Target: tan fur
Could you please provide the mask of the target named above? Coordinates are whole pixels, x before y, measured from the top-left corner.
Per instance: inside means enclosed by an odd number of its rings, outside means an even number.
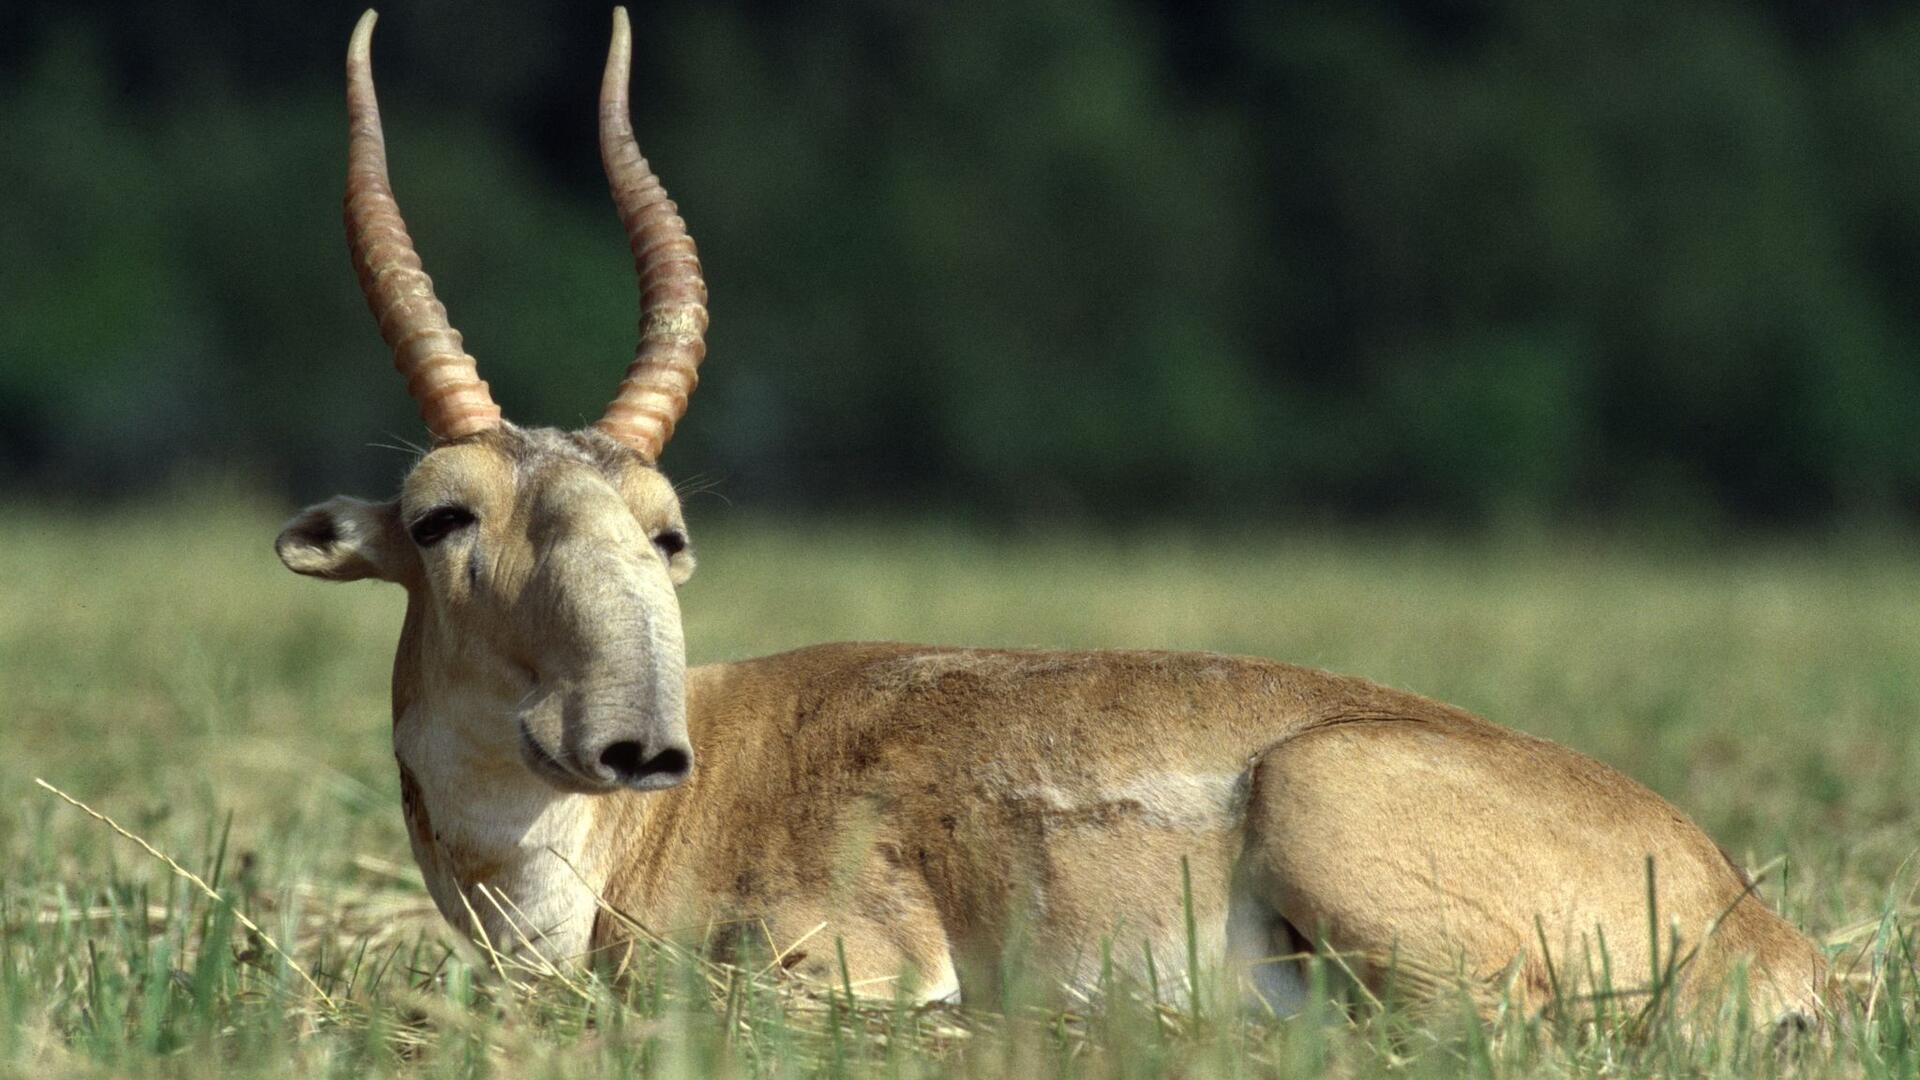
[[[404,584],[410,599],[394,671],[395,744],[413,847],[434,898],[451,922],[499,947],[558,960],[621,950],[638,926],[730,954],[759,954],[802,976],[838,980],[838,948],[861,989],[993,1002],[1011,973],[1093,988],[1105,953],[1123,971],[1143,976],[1149,952],[1163,985],[1178,988],[1187,963],[1182,861],[1190,871],[1197,942],[1205,966],[1239,972],[1279,1001],[1298,999],[1297,971],[1265,960],[1307,943],[1336,952],[1377,992],[1441,993],[1463,984],[1487,1004],[1508,993],[1530,1008],[1599,989],[1602,934],[1615,991],[1642,992],[1652,983],[1645,860],[1655,860],[1662,957],[1674,932],[1686,962],[1676,989],[1687,1000],[1747,964],[1757,1003],[1777,1014],[1812,1014],[1826,977],[1820,952],[1754,896],[1744,876],[1686,816],[1645,788],[1588,758],[1410,694],[1278,662],[1204,654],[1015,652],[846,643],[683,672],[672,586],[691,572],[691,557],[648,542],[683,525],[673,491],[652,467],[603,438],[508,427],[429,452],[390,505],[337,499],[296,517],[279,542],[289,567],[324,578],[378,577]],[[639,792],[596,781],[577,747],[602,745],[609,734],[688,743],[696,767],[676,788]],[[419,514],[455,502],[478,519],[458,544],[416,549],[407,530]],[[515,725],[563,762],[562,772],[534,768]],[[570,712],[541,703],[571,694],[586,704]]]

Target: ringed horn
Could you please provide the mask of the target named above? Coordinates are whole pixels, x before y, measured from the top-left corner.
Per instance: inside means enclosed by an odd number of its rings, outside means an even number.
[[[616,6],[611,41],[600,94],[599,140],[603,166],[635,260],[641,294],[640,344],[615,397],[595,427],[653,461],[672,434],[697,383],[697,368],[705,354],[704,334],[708,325],[707,292],[695,246],[675,205],[642,156],[632,130],[629,105],[631,34],[626,8]]]
[[[655,461],[687,407],[705,351],[706,291],[696,251],[683,219],[640,153],[632,133],[628,101],[631,35],[626,9],[617,7],[600,102],[600,145],[607,176],[634,255],[642,299],[640,345],[614,399],[594,426],[650,461]],[[429,430],[439,441],[454,440],[498,427],[502,415],[425,274],[392,192],[371,68],[370,47],[376,12],[368,10],[352,34],[348,58],[349,149],[345,217],[350,249],[364,295]]]

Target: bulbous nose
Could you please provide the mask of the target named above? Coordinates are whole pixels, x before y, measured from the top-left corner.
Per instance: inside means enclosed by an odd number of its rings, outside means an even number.
[[[657,745],[636,739],[618,739],[608,743],[590,756],[595,771],[603,782],[620,785],[636,790],[660,790],[680,784],[690,775],[692,767],[691,747],[679,742],[663,742]]]

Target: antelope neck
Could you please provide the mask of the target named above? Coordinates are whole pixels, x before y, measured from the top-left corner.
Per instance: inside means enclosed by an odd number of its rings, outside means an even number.
[[[559,791],[533,775],[515,755],[474,744],[455,717],[472,723],[475,708],[488,708],[456,690],[435,700],[420,700],[395,720],[394,734],[410,840],[430,894],[445,918],[508,956],[532,951],[552,961],[581,957],[588,949],[597,904],[608,877],[606,846],[593,838],[603,798]]]

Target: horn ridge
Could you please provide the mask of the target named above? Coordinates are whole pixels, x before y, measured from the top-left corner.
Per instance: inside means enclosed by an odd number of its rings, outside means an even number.
[[[697,370],[705,355],[704,335],[708,325],[707,292],[696,248],[676,207],[640,152],[632,130],[630,112],[631,29],[625,7],[615,7],[611,41],[600,96],[599,135],[603,167],[634,258],[641,296],[640,341],[615,397],[594,427],[654,462],[671,436],[698,382]]]
[[[418,255],[391,189],[384,138],[372,76],[370,50],[376,13],[368,9],[355,27],[348,50],[347,81],[349,132],[347,182],[343,206],[349,246],[360,285],[372,313],[429,431],[439,440],[456,439],[500,426],[501,412],[478,374],[476,360],[464,350],[462,335],[452,327]]]

